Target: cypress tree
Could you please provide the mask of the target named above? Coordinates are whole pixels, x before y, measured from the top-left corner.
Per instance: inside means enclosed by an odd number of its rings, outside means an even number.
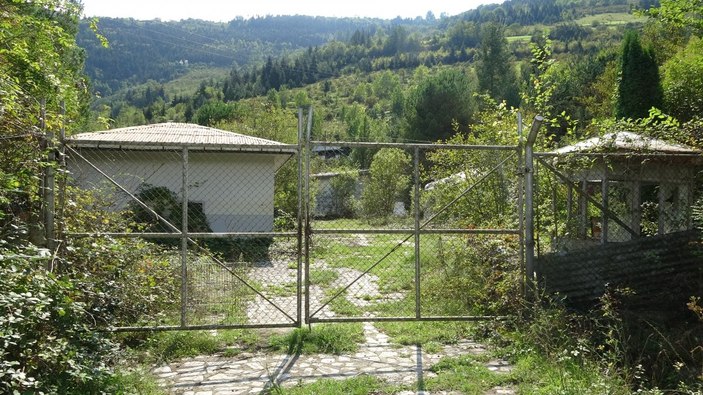
[[[616,108],[616,118],[631,118],[635,119],[647,117],[651,107],[661,108],[662,104],[663,92],[660,79],[658,67],[652,52],[649,48],[643,48],[640,43],[638,33],[634,31],[629,31],[625,34],[621,62],[621,76],[618,88],[618,98]]]

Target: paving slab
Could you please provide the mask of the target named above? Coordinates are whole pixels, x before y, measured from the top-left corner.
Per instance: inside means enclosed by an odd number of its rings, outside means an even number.
[[[388,382],[413,385],[435,375],[429,369],[443,357],[485,353],[486,349],[481,344],[465,340],[444,347],[441,352],[427,353],[417,346],[399,346],[388,343],[388,336],[378,331],[372,323],[364,323],[365,341],[354,354],[338,355],[321,354],[315,355],[291,355],[260,352],[244,353],[234,357],[205,356],[186,359],[163,366],[155,367],[152,371],[161,385],[171,394],[184,395],[260,394],[275,386],[290,387],[303,383],[309,383],[322,379],[346,379],[364,374],[372,375]],[[506,362],[498,359],[489,361],[486,365],[489,369],[499,372],[510,372],[511,366]],[[512,395],[516,392],[510,388],[498,387],[491,390],[486,394]],[[402,391],[400,395],[419,394],[430,394],[426,391]],[[450,395],[454,392],[440,392],[440,394]]]

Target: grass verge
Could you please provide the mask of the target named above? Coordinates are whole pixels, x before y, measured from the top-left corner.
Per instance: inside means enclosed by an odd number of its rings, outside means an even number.
[[[375,324],[378,329],[390,336],[392,342],[404,345],[426,345],[432,343],[449,344],[453,344],[462,339],[470,338],[474,327],[471,323],[461,322],[380,322]]]
[[[376,377],[363,375],[345,380],[324,379],[310,384],[303,384],[290,388],[276,388],[270,392],[276,395],[337,395],[341,394],[350,395],[366,395],[370,394],[381,395],[397,393],[396,388],[385,383]]]
[[[320,353],[339,354],[350,352],[355,352],[358,348],[358,344],[364,340],[363,326],[359,323],[346,324],[339,323],[335,324],[325,324],[312,326],[312,329],[302,328],[298,328],[284,335],[274,335],[270,337],[269,344],[273,349],[291,354],[299,353],[306,354]]]

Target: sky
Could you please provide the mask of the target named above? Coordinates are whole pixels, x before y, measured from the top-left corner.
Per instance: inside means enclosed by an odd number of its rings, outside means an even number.
[[[432,11],[437,18],[444,13],[450,16],[475,8],[482,4],[500,3],[504,0],[437,0],[431,1],[409,0],[268,0],[83,0],[84,12],[85,17],[130,17],[140,20],[160,19],[165,21],[191,18],[227,22],[238,16],[246,18],[255,16],[278,15],[298,15],[349,17],[374,17],[389,19],[399,16],[404,18],[425,17],[428,11]]]

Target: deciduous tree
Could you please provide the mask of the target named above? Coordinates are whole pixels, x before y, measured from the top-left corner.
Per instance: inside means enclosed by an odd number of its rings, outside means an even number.
[[[663,73],[664,102],[667,112],[682,121],[686,121],[696,117],[703,117],[703,97],[701,93],[703,89],[703,40],[693,37],[686,47],[681,50],[663,66]]]

